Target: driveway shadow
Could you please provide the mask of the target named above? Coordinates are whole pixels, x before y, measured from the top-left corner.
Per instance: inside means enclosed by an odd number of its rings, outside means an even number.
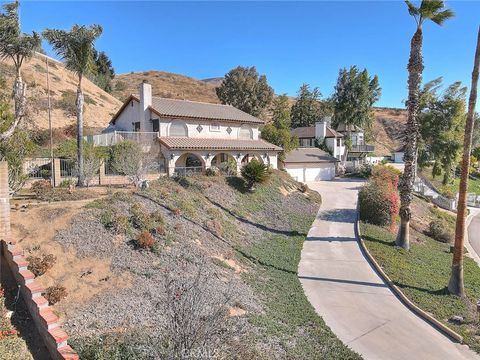
[[[299,279],[312,280],[328,282],[340,283],[356,285],[367,286],[384,288],[388,287],[386,284],[382,283],[376,283],[360,281],[330,278],[326,278],[310,276],[298,276]]]
[[[306,241],[319,241],[338,242],[357,242],[356,238],[352,237],[331,237],[325,236],[327,237],[320,237],[312,236],[306,238]]]
[[[326,210],[320,212],[317,218],[323,220],[333,222],[350,223],[354,223],[356,219],[357,213],[356,209],[334,209],[332,210]]]

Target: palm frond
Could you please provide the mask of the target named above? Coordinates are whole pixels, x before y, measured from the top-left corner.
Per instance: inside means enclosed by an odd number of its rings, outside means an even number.
[[[56,53],[64,60],[66,67],[81,77],[94,71],[94,42],[101,34],[103,30],[100,25],[84,26],[78,25],[74,25],[70,31],[57,30],[53,29],[48,29],[44,32],[44,36],[51,45]]]
[[[450,18],[454,17],[455,15],[453,11],[449,9],[448,9],[441,12],[430,18],[433,22],[440,26],[443,25],[444,22]]]
[[[408,10],[410,15],[415,17],[419,15],[419,10],[411,1],[407,0],[405,0],[406,6],[407,4]]]

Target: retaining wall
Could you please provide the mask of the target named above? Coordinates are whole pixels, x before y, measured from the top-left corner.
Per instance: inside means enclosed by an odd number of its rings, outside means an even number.
[[[1,254],[0,261],[6,261],[20,289],[23,298],[40,335],[43,339],[46,346],[54,360],[59,360],[63,359],[74,360],[79,359],[78,354],[67,344],[68,336],[60,326],[59,319],[49,306],[47,301],[42,295],[43,289],[37,282],[33,273],[28,270],[28,263],[21,248],[11,236],[10,227],[10,209],[8,189],[8,167],[6,162],[0,162],[0,250]]]

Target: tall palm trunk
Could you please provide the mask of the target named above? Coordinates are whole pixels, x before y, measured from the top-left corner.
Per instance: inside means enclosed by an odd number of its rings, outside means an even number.
[[[12,93],[12,97],[14,101],[14,106],[15,110],[14,119],[13,123],[4,131],[0,135],[0,141],[5,140],[12,136],[14,132],[17,127],[21,122],[25,116],[26,102],[26,85],[22,79],[20,68],[17,68],[16,76],[14,84]]]
[[[469,99],[467,119],[465,130],[464,143],[464,149],[462,163],[462,168],[459,193],[459,198],[457,208],[457,213],[455,237],[454,250],[451,275],[448,287],[449,292],[458,296],[465,296],[463,276],[463,256],[465,229],[466,207],[466,198],[470,165],[470,159],[474,121],[474,117],[477,95],[477,87],[479,75],[480,49],[480,27],[477,38],[477,43],[474,64],[474,68],[472,74],[472,82]]]
[[[77,90],[76,104],[77,120],[77,162],[78,180],[77,185],[81,187],[85,186],[84,167],[84,158],[83,135],[83,117],[84,97],[82,89],[82,75],[79,75],[79,80]]]
[[[404,171],[399,183],[400,198],[401,202],[400,213],[401,222],[396,240],[396,245],[408,250],[410,246],[409,235],[409,225],[411,217],[411,210],[410,206],[412,199],[413,189],[416,173],[417,149],[418,128],[417,115],[419,106],[418,102],[423,69],[422,48],[423,35],[421,26],[418,26],[416,31],[411,40],[411,46],[408,67],[408,89],[409,93],[407,102],[408,116],[405,134],[405,149],[404,158],[405,166]]]

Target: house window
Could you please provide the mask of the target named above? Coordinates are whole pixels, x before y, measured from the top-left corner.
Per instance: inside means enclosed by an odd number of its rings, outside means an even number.
[[[314,141],[316,140],[309,138],[302,138],[300,139],[299,139],[301,148],[302,147],[314,147]]]
[[[184,122],[180,121],[175,121],[171,123],[169,130],[169,136],[176,137],[188,137],[188,131],[187,127]]]
[[[139,132],[140,130],[140,122],[134,122],[134,130],[135,132]]]
[[[159,132],[159,119],[152,119],[152,131],[155,132]]]
[[[338,138],[336,139],[337,147],[339,147],[341,146],[341,138]]]
[[[243,124],[239,130],[238,137],[240,139],[253,139],[253,133],[252,129],[248,126]]]
[[[210,124],[210,131],[216,132],[220,132],[221,131],[220,126],[218,123],[214,123]]]

